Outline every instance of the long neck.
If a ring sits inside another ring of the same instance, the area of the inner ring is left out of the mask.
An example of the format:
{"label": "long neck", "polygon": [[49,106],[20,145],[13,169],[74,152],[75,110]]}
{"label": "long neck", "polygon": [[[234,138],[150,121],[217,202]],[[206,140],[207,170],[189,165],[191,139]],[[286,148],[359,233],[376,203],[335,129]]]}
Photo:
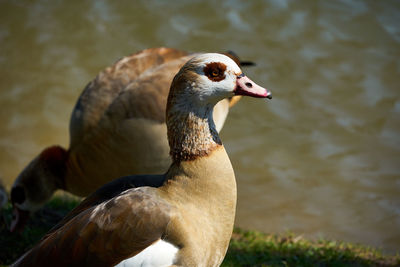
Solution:
{"label": "long neck", "polygon": [[177,97],[175,104],[172,108],[167,111],[167,117],[168,139],[170,147],[170,154],[174,162],[178,163],[182,161],[190,161],[208,155],[222,144],[212,118],[213,106],[211,104],[204,106],[194,104],[188,105],[184,99]]}

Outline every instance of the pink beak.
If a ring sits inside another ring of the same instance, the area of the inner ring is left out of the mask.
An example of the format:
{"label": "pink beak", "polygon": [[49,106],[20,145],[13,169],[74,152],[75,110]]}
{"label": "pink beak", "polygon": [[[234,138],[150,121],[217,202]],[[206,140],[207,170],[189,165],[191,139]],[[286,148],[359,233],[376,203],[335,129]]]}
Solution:
{"label": "pink beak", "polygon": [[265,98],[272,99],[272,97],[271,93],[267,89],[260,86],[255,83],[246,76],[242,74],[237,77],[237,81],[236,83],[237,85],[234,91],[235,95],[239,95],[248,96],[259,98]]}

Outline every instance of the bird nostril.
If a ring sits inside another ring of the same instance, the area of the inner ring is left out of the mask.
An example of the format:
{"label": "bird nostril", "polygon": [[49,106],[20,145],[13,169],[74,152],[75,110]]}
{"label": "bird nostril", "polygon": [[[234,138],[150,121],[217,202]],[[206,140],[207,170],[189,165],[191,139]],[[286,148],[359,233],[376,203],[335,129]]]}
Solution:
{"label": "bird nostril", "polygon": [[25,200],[25,193],[23,187],[19,186],[15,186],[11,191],[11,202],[14,203],[20,204],[24,202]]}
{"label": "bird nostril", "polygon": [[246,82],[245,85],[250,88],[252,88],[252,84],[250,82]]}

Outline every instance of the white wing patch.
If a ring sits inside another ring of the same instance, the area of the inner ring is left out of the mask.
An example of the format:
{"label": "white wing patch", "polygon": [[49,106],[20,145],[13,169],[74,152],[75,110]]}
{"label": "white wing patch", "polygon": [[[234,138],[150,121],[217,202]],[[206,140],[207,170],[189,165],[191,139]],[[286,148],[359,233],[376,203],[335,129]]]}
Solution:
{"label": "white wing patch", "polygon": [[152,245],[148,247],[140,253],[131,258],[126,259],[115,266],[120,267],[131,267],[135,266],[146,267],[165,267],[173,265],[176,255],[179,249],[175,246],[163,240],[159,240]]}

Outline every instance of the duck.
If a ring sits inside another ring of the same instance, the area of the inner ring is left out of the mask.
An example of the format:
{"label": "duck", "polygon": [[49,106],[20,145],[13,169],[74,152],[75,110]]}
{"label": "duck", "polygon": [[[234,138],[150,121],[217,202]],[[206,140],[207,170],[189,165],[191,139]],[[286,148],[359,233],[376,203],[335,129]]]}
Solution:
{"label": "duck", "polygon": [[[121,59],[101,72],[86,86],[73,109],[69,126],[70,142],[68,150],[56,144],[46,148],[27,165],[17,177],[11,188],[11,201],[13,205],[13,218],[10,229],[13,232],[22,230],[30,215],[44,205],[51,197],[56,190],[60,189],[81,197],[85,197],[104,184],[118,177],[141,173],[155,174],[165,172],[171,162],[168,153],[167,128],[165,122],[165,113],[169,87],[175,74],[191,58],[201,53],[191,53],[171,48],[160,47],[146,49]],[[215,105],[213,115],[217,131],[221,130],[230,109],[241,97],[234,96],[228,99],[224,99]],[[241,62],[235,53],[229,50],[226,54],[238,64],[248,66],[254,63],[247,61]]]}
{"label": "duck", "polygon": [[174,77],[168,97],[166,112],[167,135],[172,163],[164,174],[135,175],[118,178],[101,187],[85,199],[58,224],[45,235],[42,240],[15,262],[12,266],[204,266],[219,266],[224,258],[233,229],[237,197],[236,182],[233,168],[219,135],[213,119],[213,107],[221,100],[237,95],[259,98],[271,98],[270,91],[258,85],[244,75],[239,66],[227,56],[216,53],[204,53],[196,56],[188,60]]}

